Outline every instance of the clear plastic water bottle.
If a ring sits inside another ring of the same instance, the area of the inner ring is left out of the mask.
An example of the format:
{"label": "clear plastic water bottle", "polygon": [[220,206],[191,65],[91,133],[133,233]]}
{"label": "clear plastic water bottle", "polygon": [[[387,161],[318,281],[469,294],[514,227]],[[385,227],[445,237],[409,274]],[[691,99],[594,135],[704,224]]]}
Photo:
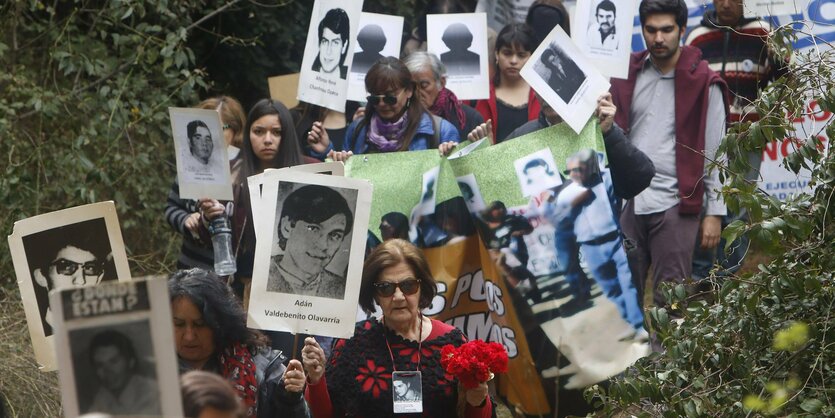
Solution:
{"label": "clear plastic water bottle", "polygon": [[209,228],[212,238],[212,242],[214,254],[214,270],[217,275],[222,276],[228,276],[236,273],[236,262],[232,248],[232,231],[230,227],[228,218],[225,214],[214,219],[210,222]]}

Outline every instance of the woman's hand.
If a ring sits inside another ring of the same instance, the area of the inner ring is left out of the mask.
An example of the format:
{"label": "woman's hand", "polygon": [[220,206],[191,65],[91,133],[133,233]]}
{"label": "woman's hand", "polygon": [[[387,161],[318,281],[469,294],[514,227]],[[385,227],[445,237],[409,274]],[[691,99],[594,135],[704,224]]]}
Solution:
{"label": "woman's hand", "polygon": [[450,154],[454,148],[458,145],[458,143],[453,141],[449,141],[439,144],[438,150],[442,156],[446,156]]}
{"label": "woman's hand", "polygon": [[328,157],[334,161],[338,161],[345,162],[353,155],[353,151],[341,151],[331,150],[333,151],[329,152]]}
{"label": "woman's hand", "polygon": [[317,384],[324,374],[325,370],[325,364],[326,360],[324,352],[316,340],[312,337],[307,337],[304,342],[304,346],[302,350],[302,360],[304,368],[308,375],[307,380],[312,384]]}
{"label": "woman's hand", "polygon": [[471,141],[471,142],[475,142],[484,138],[489,138],[490,142],[493,142],[492,135],[492,120],[488,119],[486,122],[481,124],[477,126],[468,134],[467,139]]}
{"label": "woman's hand", "polygon": [[207,199],[203,198],[203,199],[198,200],[198,206],[199,210],[203,217],[206,221],[210,221],[225,213],[225,206],[216,200],[214,199]]}
{"label": "woman's hand", "polygon": [[304,370],[302,364],[299,360],[291,359],[285,371],[283,378],[285,390],[296,393],[303,391],[306,382]]}
{"label": "woman's hand", "polygon": [[612,127],[614,122],[614,117],[617,109],[613,102],[611,93],[607,92],[599,97],[597,101],[597,108],[595,114],[598,117],[602,133],[608,133]]}
{"label": "woman's hand", "polygon": [[308,144],[313,151],[319,154],[325,153],[330,143],[329,136],[326,130],[319,121],[315,121],[307,135],[307,140]]}
{"label": "woman's hand", "polygon": [[355,121],[361,119],[365,116],[366,109],[364,106],[360,106],[355,112],[353,116],[353,121]]}
{"label": "woman's hand", "polygon": [[476,388],[470,389],[466,389],[465,394],[465,399],[471,406],[478,407],[484,402],[488,392],[488,387],[486,382],[482,382]]}
{"label": "woman's hand", "polygon": [[200,216],[201,216],[199,212],[194,212],[187,216],[184,222],[184,228],[188,231],[193,233],[197,233],[199,228],[200,222]]}

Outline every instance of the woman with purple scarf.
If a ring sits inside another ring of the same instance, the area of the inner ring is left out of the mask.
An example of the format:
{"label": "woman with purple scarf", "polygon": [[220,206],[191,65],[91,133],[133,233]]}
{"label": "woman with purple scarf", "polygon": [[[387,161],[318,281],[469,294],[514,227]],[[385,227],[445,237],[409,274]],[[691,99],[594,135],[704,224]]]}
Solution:
{"label": "woman with purple scarf", "polygon": [[403,60],[412,75],[412,79],[416,84],[421,102],[432,114],[439,116],[453,124],[460,132],[462,141],[466,139],[466,135],[483,122],[484,120],[480,113],[470,106],[461,103],[453,92],[445,87],[447,79],[446,68],[437,55],[422,51],[412,53]]}
{"label": "woman with purple scarf", "polygon": [[363,118],[353,121],[346,130],[344,151],[334,151],[330,142],[320,140],[309,144],[314,154],[326,155],[336,161],[346,161],[352,154],[421,150],[437,148],[444,155],[450,152],[459,141],[459,130],[447,121],[428,112],[416,95],[416,86],[407,67],[398,59],[388,57],[379,60],[368,71],[365,81],[366,89],[369,93],[365,114]]}

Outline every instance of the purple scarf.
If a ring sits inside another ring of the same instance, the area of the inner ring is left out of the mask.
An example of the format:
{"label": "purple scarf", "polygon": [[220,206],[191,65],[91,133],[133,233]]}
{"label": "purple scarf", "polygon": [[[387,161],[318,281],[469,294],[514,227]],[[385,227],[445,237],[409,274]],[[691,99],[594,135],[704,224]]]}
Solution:
{"label": "purple scarf", "polygon": [[458,129],[463,130],[465,125],[465,119],[463,110],[460,102],[455,94],[447,88],[443,88],[439,93],[433,105],[429,109],[430,112],[448,121],[453,120],[449,117],[453,114],[456,115],[458,122]]}
{"label": "purple scarf", "polygon": [[401,145],[401,140],[407,125],[407,116],[408,112],[404,112],[400,119],[394,122],[385,122],[376,114],[372,116],[367,137],[381,152],[389,152],[396,151]]}

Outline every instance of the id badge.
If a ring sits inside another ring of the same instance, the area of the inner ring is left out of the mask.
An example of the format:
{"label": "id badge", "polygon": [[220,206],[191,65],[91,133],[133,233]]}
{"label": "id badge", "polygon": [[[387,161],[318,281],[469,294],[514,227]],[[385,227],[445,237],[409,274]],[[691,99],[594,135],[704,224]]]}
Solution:
{"label": "id badge", "polygon": [[422,383],[420,371],[392,371],[393,413],[422,413]]}

